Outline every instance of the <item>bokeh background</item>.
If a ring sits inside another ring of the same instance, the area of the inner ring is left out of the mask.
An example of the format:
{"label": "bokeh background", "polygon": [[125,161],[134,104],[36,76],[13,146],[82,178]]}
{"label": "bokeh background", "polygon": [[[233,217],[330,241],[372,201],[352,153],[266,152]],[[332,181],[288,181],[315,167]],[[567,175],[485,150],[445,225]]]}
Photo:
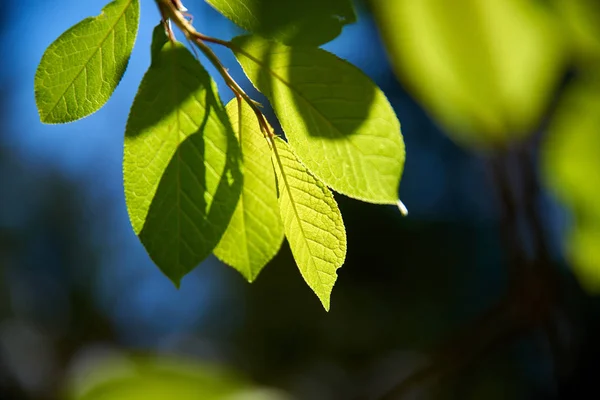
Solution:
{"label": "bokeh background", "polygon": [[[45,48],[69,26],[100,11],[105,0],[23,0],[1,4],[0,122],[0,399],[401,399],[569,399],[598,396],[596,360],[600,355],[600,304],[594,296],[600,289],[600,4],[595,0],[374,0],[356,3],[360,22],[346,27],[341,36],[323,47],[358,66],[384,90],[400,118],[408,155],[399,195],[411,213],[404,219],[394,207],[375,206],[337,196],[348,231],[348,256],[333,293],[331,311],[327,314],[301,278],[286,245],[251,286],[236,272],[211,257],[184,279],[179,290],[152,264],[129,225],[123,194],[121,168],[123,136],[128,110],[148,64],[151,33],[159,18],[154,1],[143,0],[139,35],[127,73],[110,102],[96,114],[76,123],[58,126],[40,124],[34,101],[33,76]],[[241,32],[201,0],[186,1],[197,28],[212,36],[228,39]],[[231,54],[216,48],[224,63],[251,90]],[[217,79],[224,102],[232,97],[221,80]]]}

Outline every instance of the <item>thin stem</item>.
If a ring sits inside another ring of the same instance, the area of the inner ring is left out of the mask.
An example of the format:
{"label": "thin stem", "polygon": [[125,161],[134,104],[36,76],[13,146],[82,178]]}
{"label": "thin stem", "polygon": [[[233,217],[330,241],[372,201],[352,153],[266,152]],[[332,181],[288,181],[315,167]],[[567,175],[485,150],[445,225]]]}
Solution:
{"label": "thin stem", "polygon": [[[170,0],[156,0],[158,6],[164,21],[172,21],[185,35],[190,41],[194,43],[216,68],[234,94],[238,102],[239,109],[241,110],[241,100],[245,101],[250,107],[256,115],[259,125],[261,131],[270,144],[275,157],[279,166],[283,174],[283,168],[279,153],[274,140],[274,135],[264,115],[255,101],[250,98],[229,73],[218,57],[211,48],[207,46],[205,42],[215,43],[224,46],[233,51],[241,51],[230,42],[207,36],[197,31],[179,8]],[[169,25],[168,30],[173,41],[173,36]]]}
{"label": "thin stem", "polygon": [[176,6],[171,0],[156,0],[164,20],[171,20],[185,34],[188,39],[194,43],[216,68],[225,81],[227,85],[234,93],[237,97],[242,99],[249,105],[256,115],[262,132],[266,136],[274,136],[270,130],[263,113],[260,110],[256,102],[250,98],[231,76],[218,57],[211,48],[206,45],[205,41],[218,44],[226,47],[230,49],[234,48],[230,42],[210,37],[199,33]]}
{"label": "thin stem", "polygon": [[509,292],[513,292],[518,285],[519,278],[525,267],[526,269],[526,258],[521,244],[519,240],[518,207],[516,203],[511,185],[510,177],[507,169],[508,163],[506,159],[508,153],[504,153],[494,156],[489,160],[491,175],[497,193],[500,212],[500,234],[502,242],[508,258],[506,262],[509,287]]}

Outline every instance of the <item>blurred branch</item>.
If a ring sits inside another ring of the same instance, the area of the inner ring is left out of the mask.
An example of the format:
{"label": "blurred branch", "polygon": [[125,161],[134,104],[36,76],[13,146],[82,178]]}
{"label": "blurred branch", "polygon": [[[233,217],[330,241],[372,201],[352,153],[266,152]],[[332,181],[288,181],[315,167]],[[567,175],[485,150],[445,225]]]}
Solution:
{"label": "blurred branch", "polygon": [[[541,190],[534,156],[530,144],[514,148],[495,155],[489,161],[490,177],[499,200],[500,220],[500,234],[504,250],[507,256],[506,263],[508,279],[508,290],[505,298],[466,327],[454,338],[448,341],[433,353],[427,366],[414,372],[383,395],[380,400],[399,399],[426,382],[458,373],[497,349],[537,330],[541,330],[548,341],[555,370],[554,375],[557,380],[566,373],[561,368],[564,358],[569,355],[562,342],[555,317],[559,299],[557,273],[554,269],[548,247],[546,234],[538,204],[541,196]],[[531,242],[531,254],[527,255],[526,238]],[[514,167],[515,176],[510,175]]]}
{"label": "blurred branch", "polygon": [[509,286],[509,292],[513,292],[518,284],[519,277],[523,270],[527,265],[527,259],[525,250],[520,242],[519,217],[517,199],[514,189],[514,182],[511,182],[511,177],[509,172],[510,162],[510,154],[508,151],[492,156],[489,160],[489,164],[490,176],[493,188],[496,192],[499,215],[501,241],[507,257],[506,264]]}

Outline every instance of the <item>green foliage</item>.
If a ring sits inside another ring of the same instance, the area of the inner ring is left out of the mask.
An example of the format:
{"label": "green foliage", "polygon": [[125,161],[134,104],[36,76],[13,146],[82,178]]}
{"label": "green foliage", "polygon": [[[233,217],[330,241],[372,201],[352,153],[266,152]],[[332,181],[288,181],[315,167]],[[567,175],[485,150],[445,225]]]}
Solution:
{"label": "green foliage", "polygon": [[293,0],[206,0],[210,4],[228,18],[246,30],[264,37],[278,40],[288,44],[301,44],[318,45],[328,42],[339,35],[344,25],[354,23],[356,19],[351,0],[305,0],[301,1]]}
{"label": "green foliage", "polygon": [[224,369],[172,357],[113,357],[99,362],[86,369],[85,373],[77,372],[80,376],[69,388],[69,400],[162,400],[166,399],[189,400],[231,400],[235,399],[260,400],[283,400],[289,398],[280,392],[256,386]]}
{"label": "green foliage", "polygon": [[[153,260],[166,275],[178,285],[181,278],[211,253],[223,234],[234,211],[242,185],[240,150],[226,113],[216,94],[216,88],[209,75],[184,46],[167,42],[161,51],[155,54],[151,67],[142,80],[139,91],[134,101],[126,128],[123,169],[126,200],[133,228]],[[156,28],[164,33],[163,27]]]}
{"label": "green foliage", "polygon": [[271,161],[271,150],[267,140],[260,131],[256,116],[247,104],[232,100],[226,108],[239,141],[242,155],[244,180],[241,194],[237,206],[226,231],[214,252],[219,259],[237,269],[248,281],[252,282],[263,268],[275,255],[281,246],[284,236],[283,225],[278,210],[278,204],[274,170]]}
{"label": "green foliage", "polygon": [[527,0],[459,0],[450,2],[445,0],[416,1],[408,0],[371,0],[380,29],[398,76],[415,94],[438,120],[445,125],[455,140],[470,147],[501,147],[530,133],[537,127],[550,95],[556,88],[564,69],[564,49],[560,29],[541,4]]}
{"label": "green foliage", "polygon": [[123,76],[131,54],[137,33],[139,18],[139,0],[115,0],[108,4],[99,16],[85,19],[65,32],[48,47],[38,67],[35,78],[35,97],[41,121],[47,123],[65,123],[83,118],[97,111],[107,102]]}
{"label": "green foliage", "polygon": [[560,105],[558,112],[551,125],[548,138],[542,149],[544,170],[547,182],[563,203],[570,207],[575,215],[575,221],[571,229],[567,245],[567,253],[583,286],[591,292],[600,293],[600,251],[598,245],[600,237],[600,188],[596,179],[589,179],[600,171],[600,160],[597,153],[600,148],[600,81],[596,79],[579,83],[570,89]]}
{"label": "green foliage", "polygon": [[[358,69],[316,46],[335,38],[355,16],[350,0],[313,0],[302,2],[288,0],[208,1],[240,26],[276,41],[249,35],[227,42],[198,33],[176,1],[156,0],[163,22],[155,29],[151,47],[152,61],[132,105],[125,132],[123,170],[125,198],[132,226],[153,261],[175,284],[212,253],[252,282],[280,248],[285,234],[302,276],[328,311],[331,292],[346,255],[346,236],[341,214],[329,188],[358,199],[381,204],[397,204],[399,183],[404,165],[404,146],[397,118],[381,90]],[[85,20],[62,35],[45,53],[36,76],[36,99],[43,122],[67,122],[90,115],[107,101],[122,76],[133,45],[139,14],[138,0],[114,0],[99,17]],[[258,106],[231,77],[206,42],[222,44],[234,52],[252,81],[271,101],[290,144],[277,137]],[[236,97],[227,107],[222,106],[215,83],[201,64],[175,37],[170,25],[176,26],[211,61]]]}
{"label": "green foliage", "polygon": [[330,294],[337,278],[336,271],[344,262],[346,254],[346,235],[341,215],[333,196],[327,187],[314,177],[310,173],[299,161],[285,142],[280,139],[275,139],[275,145],[277,150],[274,154],[274,163],[276,167],[279,192],[279,205],[286,235],[295,259],[302,275],[307,283],[318,296],[327,311],[330,306]]}
{"label": "green foliage", "polygon": [[544,142],[544,162],[549,182],[561,199],[568,204],[577,205],[584,213],[596,216],[600,222],[600,207],[598,201],[600,197],[600,186],[589,181],[590,177],[590,171],[600,171],[600,159],[596,156],[600,147],[600,80],[578,84],[570,89],[562,101],[550,127],[548,139]]}
{"label": "green foliage", "polygon": [[574,225],[570,233],[567,243],[566,254],[581,285],[587,292],[596,295],[600,294],[600,245],[600,220],[580,222]]}
{"label": "green foliage", "polygon": [[404,146],[400,132],[400,125],[386,97],[376,85],[358,69],[348,63],[321,49],[309,47],[291,47],[252,36],[234,38],[233,43],[237,46],[236,55],[248,77],[260,91],[268,97],[279,119],[290,144],[302,162],[317,177],[336,191],[359,200],[383,204],[396,204],[398,200],[398,187],[404,164]]}

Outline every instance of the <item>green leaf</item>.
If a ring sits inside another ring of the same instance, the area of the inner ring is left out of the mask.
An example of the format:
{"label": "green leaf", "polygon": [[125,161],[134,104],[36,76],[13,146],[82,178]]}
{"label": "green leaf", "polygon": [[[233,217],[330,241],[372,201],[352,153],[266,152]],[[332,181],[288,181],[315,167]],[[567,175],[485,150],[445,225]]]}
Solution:
{"label": "green leaf", "polygon": [[256,116],[250,107],[245,102],[241,103],[241,113],[238,102],[234,99],[225,107],[239,139],[243,160],[243,169],[244,179],[242,191],[238,204],[227,229],[214,253],[219,259],[237,269],[248,281],[252,282],[263,268],[276,254],[281,246],[284,236],[283,226],[279,212],[275,176],[271,159],[271,150],[268,142],[261,131]]}
{"label": "green leaf", "polygon": [[85,19],[65,32],[47,48],[38,67],[35,77],[35,97],[41,121],[45,123],[67,123],[83,118],[99,110],[109,99],[119,83],[126,69],[133,47],[137,33],[139,20],[139,0],[115,0],[108,4],[99,16]]}
{"label": "green leaf", "polygon": [[545,175],[545,180],[563,202],[576,208],[587,215],[592,215],[600,221],[600,186],[594,181],[593,176],[600,168],[600,159],[598,155],[600,147],[600,79],[590,79],[571,86],[564,94],[549,127],[548,135],[542,146],[542,158]]}
{"label": "green leaf", "polygon": [[208,74],[184,46],[168,42],[156,56],[141,83],[139,91],[134,101],[126,128],[124,158],[124,180],[126,200],[132,225],[152,259],[165,274],[178,285],[181,278],[211,253],[221,238],[235,209],[242,185],[239,147],[225,110],[216,93],[216,86]]}
{"label": "green leaf", "polygon": [[118,353],[101,357],[85,364],[83,368],[75,368],[66,383],[66,399],[75,400],[163,400],[167,399],[186,400],[251,400],[286,400],[290,398],[282,392],[266,387],[257,386],[235,372],[215,365],[199,363],[188,358],[167,356],[129,356]]}
{"label": "green leaf", "polygon": [[558,105],[557,110],[551,121],[546,140],[542,143],[541,154],[545,182],[551,188],[558,198],[572,213],[572,225],[569,229],[566,241],[566,254],[569,262],[582,287],[592,294],[600,294],[600,208],[600,188],[597,177],[600,170],[600,159],[598,155],[600,148],[600,80],[596,77],[581,80],[567,89]]}
{"label": "green leaf", "polygon": [[565,58],[562,30],[540,1],[518,0],[432,0],[424,1],[402,0],[370,0],[375,18],[397,76],[411,92],[448,131],[456,141],[465,146],[476,148],[503,147],[509,142],[522,139],[536,128],[564,72]]}
{"label": "green leaf", "polygon": [[246,74],[258,89],[268,97],[279,119],[290,144],[304,165],[317,177],[333,189],[350,197],[378,204],[395,204],[398,200],[398,188],[403,169],[405,153],[398,119],[382,91],[356,67],[321,49],[306,47],[290,47],[274,42],[251,36],[234,38],[235,53]]}
{"label": "green leaf", "polygon": [[351,0],[210,0],[206,1],[228,18],[241,27],[253,33],[289,44],[302,44],[318,46],[331,40],[338,36],[344,26],[356,22],[356,17]]}
{"label": "green leaf", "polygon": [[284,140],[275,138],[276,152],[273,156],[279,189],[279,204],[285,233],[295,260],[305,281],[318,297],[327,311],[330,307],[330,294],[337,278],[336,270],[344,263],[346,252],[346,234],[341,214],[330,190],[304,167]]}
{"label": "green leaf", "polygon": [[600,292],[600,245],[600,220],[588,221],[585,223],[579,223],[574,226],[568,236],[566,254],[571,267],[581,286],[588,293],[597,296]]}

